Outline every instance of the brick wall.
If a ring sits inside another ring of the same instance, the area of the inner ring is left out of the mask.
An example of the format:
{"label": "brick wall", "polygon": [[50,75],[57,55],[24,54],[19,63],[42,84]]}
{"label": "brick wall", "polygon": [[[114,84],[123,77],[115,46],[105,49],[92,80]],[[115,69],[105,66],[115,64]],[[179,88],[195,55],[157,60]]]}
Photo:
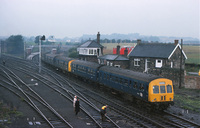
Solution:
{"label": "brick wall", "polygon": [[199,89],[200,89],[200,76],[185,76],[185,88]]}

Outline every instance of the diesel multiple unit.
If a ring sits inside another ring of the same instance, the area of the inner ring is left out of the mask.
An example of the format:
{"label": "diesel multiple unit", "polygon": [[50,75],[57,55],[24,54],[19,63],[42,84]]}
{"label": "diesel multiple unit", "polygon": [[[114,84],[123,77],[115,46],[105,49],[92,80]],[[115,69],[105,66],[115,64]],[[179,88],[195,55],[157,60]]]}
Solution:
{"label": "diesel multiple unit", "polygon": [[173,104],[174,96],[173,86],[171,80],[150,74],[143,73],[130,70],[113,67],[110,66],[100,65],[96,63],[86,61],[78,60],[74,60],[74,59],[58,55],[52,54],[47,54],[42,57],[43,61],[50,65],[60,69],[64,71],[64,72],[68,72],[81,77],[85,79],[90,80],[97,83],[102,84],[116,90],[130,95],[139,100],[151,105],[162,109],[166,109],[170,104]]}

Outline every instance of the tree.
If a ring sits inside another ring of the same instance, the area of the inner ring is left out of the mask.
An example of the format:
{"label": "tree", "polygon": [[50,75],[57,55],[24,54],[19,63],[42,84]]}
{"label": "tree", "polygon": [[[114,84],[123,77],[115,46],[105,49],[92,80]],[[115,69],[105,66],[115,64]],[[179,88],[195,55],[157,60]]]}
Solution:
{"label": "tree", "polygon": [[116,43],[116,40],[114,39],[112,39],[112,43]]}
{"label": "tree", "polygon": [[13,54],[23,54],[24,52],[24,40],[22,36],[20,35],[14,35],[10,36],[7,40],[6,38],[7,48],[7,52]]}
{"label": "tree", "polygon": [[35,39],[35,41],[34,42],[38,44],[39,42],[40,36],[36,36]]}
{"label": "tree", "polygon": [[69,53],[68,57],[73,58],[78,58],[78,55],[77,48],[73,48],[69,49],[68,53],[69,51]]}

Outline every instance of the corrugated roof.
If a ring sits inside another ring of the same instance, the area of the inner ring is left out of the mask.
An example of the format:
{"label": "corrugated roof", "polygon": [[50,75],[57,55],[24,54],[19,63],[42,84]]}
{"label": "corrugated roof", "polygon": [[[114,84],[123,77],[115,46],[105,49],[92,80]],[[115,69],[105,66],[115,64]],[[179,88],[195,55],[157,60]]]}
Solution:
{"label": "corrugated roof", "polygon": [[100,56],[99,59],[112,60],[129,60],[129,59],[120,55],[111,54],[109,55]]}
{"label": "corrugated roof", "polygon": [[83,44],[78,47],[80,48],[99,48],[104,47],[102,45],[93,40],[88,40],[90,41],[87,41]]}
{"label": "corrugated roof", "polygon": [[166,43],[141,43],[137,45],[135,45],[137,46],[133,49],[129,55],[129,56],[138,57],[144,57],[159,58],[168,58],[175,48],[177,46],[172,43],[164,44]]}

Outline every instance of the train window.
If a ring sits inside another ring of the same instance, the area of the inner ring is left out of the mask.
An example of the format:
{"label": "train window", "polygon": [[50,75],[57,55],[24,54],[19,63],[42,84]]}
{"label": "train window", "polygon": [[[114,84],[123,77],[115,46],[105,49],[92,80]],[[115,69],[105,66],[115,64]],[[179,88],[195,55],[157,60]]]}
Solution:
{"label": "train window", "polygon": [[107,80],[109,80],[109,74],[107,74]]}
{"label": "train window", "polygon": [[172,93],[172,86],[171,85],[167,85],[167,93]]}
{"label": "train window", "polygon": [[133,81],[129,80],[129,87],[131,87],[132,82]]}
{"label": "train window", "polygon": [[104,72],[103,77],[103,79],[106,79],[106,74]]}
{"label": "train window", "polygon": [[137,88],[137,82],[134,82],[133,87],[136,88]]}
{"label": "train window", "polygon": [[124,79],[124,85],[127,86],[128,86],[128,80],[126,79]]}
{"label": "train window", "polygon": [[110,80],[113,81],[113,77],[114,76],[110,75]]}
{"label": "train window", "polygon": [[153,87],[153,92],[154,94],[158,94],[159,92],[159,86],[155,85]]}
{"label": "train window", "polygon": [[162,93],[166,93],[165,86],[160,86],[160,92]]}
{"label": "train window", "polygon": [[115,77],[115,82],[118,83],[119,82],[118,77]]}
{"label": "train window", "polygon": [[140,90],[143,91],[144,91],[144,86],[142,82],[140,85]]}
{"label": "train window", "polygon": [[121,84],[123,84],[123,79],[121,77],[119,80],[120,85]]}
{"label": "train window", "polygon": [[149,86],[147,84],[146,88],[146,92],[148,92],[148,90]]}

